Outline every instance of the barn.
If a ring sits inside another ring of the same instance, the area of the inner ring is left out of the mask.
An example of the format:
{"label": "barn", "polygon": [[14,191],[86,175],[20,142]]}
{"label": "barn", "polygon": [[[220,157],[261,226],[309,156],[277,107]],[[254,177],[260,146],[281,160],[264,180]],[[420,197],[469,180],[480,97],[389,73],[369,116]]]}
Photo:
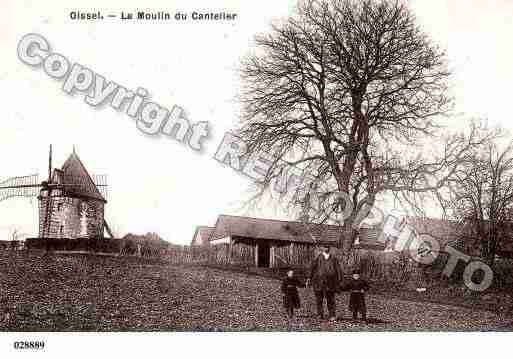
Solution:
{"label": "barn", "polygon": [[[333,247],[337,246],[341,233],[340,227],[331,225],[318,225],[299,222],[225,215],[220,215],[217,220],[208,240],[207,244],[215,248],[218,263],[223,263],[271,268],[295,266],[301,267],[309,264],[315,254],[316,248],[321,244]],[[376,242],[378,233],[377,229],[369,228],[362,228],[359,233],[358,246]]]}
{"label": "barn", "polygon": [[[438,242],[440,249],[440,253],[447,254],[446,247],[448,245],[457,250],[473,257],[479,257],[481,254],[478,240],[472,236],[467,227],[456,221],[434,218],[405,216],[400,218],[395,219],[393,228],[390,232],[399,232],[407,225],[419,235],[426,234],[430,235]],[[504,228],[497,244],[497,256],[505,258],[513,258],[513,223],[508,223]],[[396,233],[383,233],[386,237],[386,251],[393,251],[403,247]],[[388,228],[384,232],[389,232]]]}
{"label": "barn", "polygon": [[202,245],[208,243],[210,237],[215,229],[214,227],[202,226],[198,226],[195,231],[192,241],[191,240],[191,245],[195,246]]}

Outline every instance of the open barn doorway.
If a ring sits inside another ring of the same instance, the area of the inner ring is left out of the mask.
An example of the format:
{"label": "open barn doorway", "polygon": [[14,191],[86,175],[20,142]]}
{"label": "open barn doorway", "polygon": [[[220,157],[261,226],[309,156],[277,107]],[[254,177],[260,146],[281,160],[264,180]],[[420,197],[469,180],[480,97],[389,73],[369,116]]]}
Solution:
{"label": "open barn doorway", "polygon": [[264,243],[258,243],[257,263],[257,267],[261,267],[268,268],[270,267],[270,247],[269,243],[268,243],[262,242]]}

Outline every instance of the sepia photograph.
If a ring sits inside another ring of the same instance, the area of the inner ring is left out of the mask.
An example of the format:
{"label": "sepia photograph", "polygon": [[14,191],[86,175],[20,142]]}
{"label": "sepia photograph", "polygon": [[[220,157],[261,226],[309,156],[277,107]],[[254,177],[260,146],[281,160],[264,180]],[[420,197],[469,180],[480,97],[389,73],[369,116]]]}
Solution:
{"label": "sepia photograph", "polygon": [[[195,358],[214,354],[220,357],[262,356],[315,357],[337,355],[364,357],[389,354],[404,356],[454,355],[470,357],[504,353],[513,331],[513,138],[509,91],[513,83],[513,2],[506,0],[284,0],[253,3],[238,1],[84,1],[74,4],[2,0],[0,16],[0,93],[2,97],[0,203],[0,352],[9,356],[24,352],[59,357],[117,354],[129,357],[169,354]],[[437,351],[417,349],[432,342]]]}

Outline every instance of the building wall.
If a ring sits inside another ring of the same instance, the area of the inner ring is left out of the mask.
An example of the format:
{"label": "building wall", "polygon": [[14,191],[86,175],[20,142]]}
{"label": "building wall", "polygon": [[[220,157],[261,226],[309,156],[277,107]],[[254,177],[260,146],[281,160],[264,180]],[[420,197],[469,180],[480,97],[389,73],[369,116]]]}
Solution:
{"label": "building wall", "polygon": [[277,241],[234,236],[226,239],[230,242],[211,245],[215,262],[219,264],[227,264],[257,266],[258,245],[262,243],[268,243],[270,251],[270,268],[297,267],[308,268],[311,262],[319,252],[313,244],[283,241]]}
{"label": "building wall", "polygon": [[[54,196],[53,192],[48,205],[48,196],[40,196],[39,201],[39,236],[53,238],[88,238],[103,237],[104,225],[103,227],[104,209],[104,202],[99,200],[65,197],[59,194]],[[50,226],[46,225],[49,220]],[[49,215],[46,213],[48,208]]]}
{"label": "building wall", "polygon": [[287,242],[285,243],[278,243],[275,247],[274,251],[275,261],[274,260],[275,267],[291,266],[296,267],[305,267],[309,266],[316,253],[315,245],[293,242]]}
{"label": "building wall", "polygon": [[256,244],[254,240],[239,238],[232,238],[231,244],[230,255],[231,260],[232,264],[245,265],[256,265],[256,259],[255,255],[256,249]]}
{"label": "building wall", "polygon": [[291,260],[294,256],[294,252],[295,250],[293,242],[286,242],[284,243],[274,243],[271,248],[271,267],[278,268],[283,267],[287,267],[292,265]]}
{"label": "building wall", "polygon": [[209,247],[211,251],[211,260],[212,260],[217,264],[231,264],[232,260],[230,256],[230,244],[226,243],[221,243],[223,244],[219,244],[213,245]]}
{"label": "building wall", "polygon": [[261,239],[257,239],[234,237],[231,242],[230,257],[232,264],[251,265],[256,265],[257,261],[257,247],[259,243],[266,242],[270,245],[270,268],[279,268],[292,266],[301,267],[308,267],[315,254],[315,247],[310,244],[297,243],[284,241],[276,241]]}

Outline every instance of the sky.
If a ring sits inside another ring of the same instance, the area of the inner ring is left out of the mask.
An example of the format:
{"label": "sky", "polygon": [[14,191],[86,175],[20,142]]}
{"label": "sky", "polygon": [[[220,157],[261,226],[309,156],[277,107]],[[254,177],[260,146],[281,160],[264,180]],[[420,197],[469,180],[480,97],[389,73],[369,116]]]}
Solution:
{"label": "sky", "polygon": [[[238,121],[239,107],[236,100],[239,85],[236,73],[238,61],[251,48],[253,35],[267,30],[270,21],[289,15],[296,2],[281,0],[252,2],[222,1],[145,1],[142,9],[140,1],[110,1],[107,8],[104,1],[91,0],[69,7],[46,2],[1,0],[0,23],[0,89],[1,103],[0,154],[1,158],[0,181],[9,177],[39,173],[41,179],[46,178],[49,144],[53,144],[54,167],[60,167],[74,147],[91,174],[108,174],[109,194],[106,217],[116,236],[132,233],[156,232],[166,240],[182,244],[189,243],[197,225],[214,225],[218,214],[241,214],[240,206],[251,180],[212,158],[225,133]],[[510,87],[513,82],[513,52],[511,48],[513,29],[513,2],[504,0],[480,1],[413,0],[410,4],[421,25],[436,43],[447,50],[451,68],[454,73],[452,92],[456,100],[456,110],[469,117],[487,117],[491,123],[511,129],[510,106]],[[137,129],[135,121],[123,112],[107,106],[95,108],[85,103],[83,94],[68,95],[61,89],[63,81],[51,78],[40,68],[32,68],[19,60],[16,54],[17,44],[28,32],[43,35],[48,41],[52,50],[64,56],[72,63],[78,63],[129,89],[146,88],[150,100],[170,109],[175,105],[182,107],[192,122],[208,121],[211,136],[204,141],[204,151],[197,152],[175,139],[160,135],[146,135]],[[238,13],[238,20],[229,22],[123,22],[117,19],[98,21],[76,21],[69,18],[70,11],[102,11],[109,13],[162,9],[170,12],[223,11]],[[4,239],[15,228],[29,236],[37,236],[37,198],[13,198],[0,203],[0,239]],[[274,217],[274,211],[264,211],[253,216]]]}

